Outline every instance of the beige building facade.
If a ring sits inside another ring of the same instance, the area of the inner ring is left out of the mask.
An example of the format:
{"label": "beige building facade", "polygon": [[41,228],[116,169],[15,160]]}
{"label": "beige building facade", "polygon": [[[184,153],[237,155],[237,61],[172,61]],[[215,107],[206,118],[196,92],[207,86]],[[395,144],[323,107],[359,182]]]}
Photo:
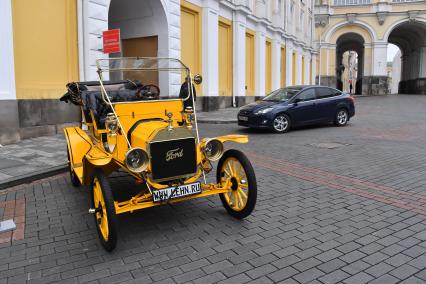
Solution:
{"label": "beige building facade", "polygon": [[357,69],[357,79],[355,83],[355,90],[356,94],[372,95],[389,93],[389,82],[387,74],[387,49],[389,42],[397,45],[401,51],[401,75],[398,89],[398,93],[421,93],[426,94],[426,1],[406,0],[316,0],[315,7],[315,24],[316,28],[315,41],[319,51],[317,77],[317,82],[342,89],[344,84],[342,74],[344,73],[343,54],[348,51],[353,51],[357,53],[358,64]]}
{"label": "beige building facade", "polygon": [[[315,79],[317,53],[313,44],[314,36],[314,0],[111,0],[0,0],[0,63],[0,144],[6,144],[33,137],[61,133],[63,127],[81,120],[80,109],[57,100],[66,92],[65,86],[68,82],[97,80],[96,59],[112,56],[141,56],[179,58],[190,67],[193,74],[200,73],[203,77],[203,84],[197,87],[197,108],[206,111],[246,104],[280,87],[297,84],[311,84]],[[118,28],[121,32],[121,53],[110,55],[103,53],[102,31]],[[158,78],[158,84],[163,93],[179,89],[182,77],[175,74],[161,74]]]}

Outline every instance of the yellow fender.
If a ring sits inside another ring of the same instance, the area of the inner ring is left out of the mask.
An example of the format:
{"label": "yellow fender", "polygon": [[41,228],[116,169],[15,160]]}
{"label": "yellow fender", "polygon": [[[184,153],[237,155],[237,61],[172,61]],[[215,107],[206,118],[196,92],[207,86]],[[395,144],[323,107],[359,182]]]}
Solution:
{"label": "yellow fender", "polygon": [[82,184],[90,184],[93,171],[95,167],[104,167],[110,164],[113,157],[93,144],[89,136],[80,127],[69,127],[64,129],[64,133],[66,138],[68,151],[70,155],[71,168],[76,174]]}
{"label": "yellow fender", "polygon": [[249,142],[248,135],[234,135],[230,134],[232,135],[227,135],[221,136],[214,138],[216,139],[222,142],[222,143],[228,141],[239,143],[247,143]]}
{"label": "yellow fender", "polygon": [[200,142],[200,148],[204,148],[203,147],[208,141],[213,140],[218,140],[223,143],[228,141],[232,142],[241,143],[248,143],[249,140],[247,135],[234,135],[230,134],[232,135],[227,135],[210,138],[203,138]]}

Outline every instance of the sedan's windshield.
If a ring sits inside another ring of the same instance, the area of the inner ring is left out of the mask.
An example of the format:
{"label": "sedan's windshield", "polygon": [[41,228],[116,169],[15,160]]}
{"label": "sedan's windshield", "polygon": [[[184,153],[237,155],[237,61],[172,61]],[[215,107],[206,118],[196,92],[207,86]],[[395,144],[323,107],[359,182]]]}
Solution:
{"label": "sedan's windshield", "polygon": [[262,100],[266,101],[285,101],[290,99],[297,94],[300,90],[296,89],[284,88],[283,89],[279,89],[274,91],[267,96]]}

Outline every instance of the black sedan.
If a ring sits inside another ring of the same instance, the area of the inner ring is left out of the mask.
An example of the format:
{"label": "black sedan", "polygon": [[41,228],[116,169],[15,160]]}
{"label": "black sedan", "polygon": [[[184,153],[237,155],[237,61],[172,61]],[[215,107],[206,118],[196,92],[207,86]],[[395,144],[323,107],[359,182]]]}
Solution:
{"label": "black sedan", "polygon": [[276,90],[263,99],[247,105],[240,108],[238,115],[238,125],[254,128],[267,128],[279,133],[283,133],[289,131],[292,127],[332,122],[338,126],[345,126],[351,117],[355,115],[354,99],[348,94],[333,88],[322,86],[293,86]]}

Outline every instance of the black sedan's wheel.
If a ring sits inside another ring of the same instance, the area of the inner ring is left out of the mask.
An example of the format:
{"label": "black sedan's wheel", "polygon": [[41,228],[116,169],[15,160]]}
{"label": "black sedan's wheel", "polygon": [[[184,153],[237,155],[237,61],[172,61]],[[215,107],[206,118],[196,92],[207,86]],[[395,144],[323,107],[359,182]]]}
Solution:
{"label": "black sedan's wheel", "polygon": [[223,205],[230,215],[238,219],[242,219],[250,215],[255,206],[257,198],[257,184],[255,174],[251,163],[243,153],[237,150],[233,149],[226,151],[219,161],[217,171],[217,183],[223,186],[228,183],[231,187],[230,191],[226,193],[220,194],[220,198]]}
{"label": "black sedan's wheel", "polygon": [[71,164],[70,155],[67,147],[68,168],[68,169],[70,177],[71,182],[74,187],[79,187],[81,185],[80,181],[77,176],[73,169],[72,168]]}
{"label": "black sedan's wheel", "polygon": [[273,120],[272,125],[274,132],[279,133],[284,133],[289,131],[290,130],[291,122],[289,117],[285,114],[278,114]]}
{"label": "black sedan's wheel", "polygon": [[339,109],[336,113],[335,121],[335,125],[338,126],[345,126],[347,123],[349,118],[348,111],[345,109]]}
{"label": "black sedan's wheel", "polygon": [[117,243],[116,214],[115,210],[113,197],[111,189],[108,181],[105,175],[102,170],[96,169],[93,176],[92,185],[92,205],[95,210],[94,214],[96,227],[97,229],[101,244],[107,251],[111,251],[115,248]]}

